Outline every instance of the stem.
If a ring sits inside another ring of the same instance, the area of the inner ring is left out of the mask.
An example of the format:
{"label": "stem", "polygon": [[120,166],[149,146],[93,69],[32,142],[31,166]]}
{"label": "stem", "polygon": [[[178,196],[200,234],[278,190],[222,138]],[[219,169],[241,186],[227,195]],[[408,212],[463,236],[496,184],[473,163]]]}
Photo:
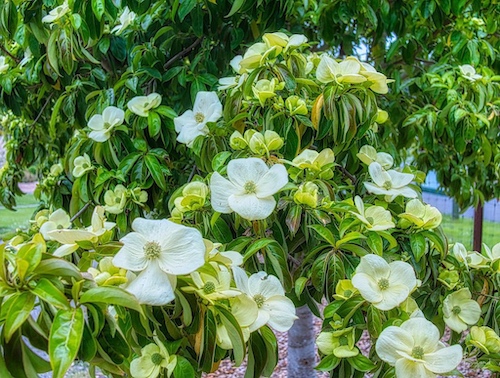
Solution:
{"label": "stem", "polygon": [[30,127],[35,125],[41,116],[43,112],[47,106],[51,99],[54,93],[53,91],[46,100],[44,104],[40,110],[36,117],[30,126]]}
{"label": "stem", "polygon": [[176,61],[181,59],[187,55],[195,48],[200,44],[204,38],[204,36],[202,36],[198,38],[198,39],[185,49],[181,51],[166,62],[164,66],[164,69],[166,69],[176,62]]}
{"label": "stem", "polygon": [[12,59],[18,64],[19,64],[20,60],[21,59],[19,59],[12,54],[2,45],[0,45],[0,49]]}
{"label": "stem", "polygon": [[70,222],[72,222],[76,220],[82,213],[86,211],[89,206],[90,206],[92,202],[90,201],[89,201],[70,219]]}
{"label": "stem", "polygon": [[353,185],[356,185],[357,181],[357,178],[349,172],[348,172],[346,168],[341,165],[337,165],[336,167],[341,171],[343,175],[350,179]]}

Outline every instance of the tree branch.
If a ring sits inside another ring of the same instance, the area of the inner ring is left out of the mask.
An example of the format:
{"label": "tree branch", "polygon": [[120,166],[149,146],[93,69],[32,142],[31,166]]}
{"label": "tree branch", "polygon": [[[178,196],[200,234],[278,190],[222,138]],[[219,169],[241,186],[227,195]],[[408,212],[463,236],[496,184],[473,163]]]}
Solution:
{"label": "tree branch", "polygon": [[29,126],[31,127],[35,125],[41,116],[43,112],[47,106],[51,99],[54,93],[53,91],[49,96],[40,110],[38,114],[31,125]]}
{"label": "tree branch", "polygon": [[19,59],[8,51],[3,45],[0,45],[0,49],[12,59],[18,64],[19,64],[20,60],[21,59]]}
{"label": "tree branch", "polygon": [[336,166],[341,172],[344,176],[350,179],[354,186],[357,182],[357,178],[349,172],[348,172],[346,168],[341,165],[336,165]]}
{"label": "tree branch", "polygon": [[92,202],[90,201],[89,201],[70,219],[71,222],[75,221],[82,213],[86,211],[89,206],[90,206]]}
{"label": "tree branch", "polygon": [[205,36],[201,36],[194,42],[189,46],[175,55],[165,63],[164,68],[164,69],[168,69],[171,65],[175,63],[176,61],[181,59],[187,55],[203,41],[204,37]]}

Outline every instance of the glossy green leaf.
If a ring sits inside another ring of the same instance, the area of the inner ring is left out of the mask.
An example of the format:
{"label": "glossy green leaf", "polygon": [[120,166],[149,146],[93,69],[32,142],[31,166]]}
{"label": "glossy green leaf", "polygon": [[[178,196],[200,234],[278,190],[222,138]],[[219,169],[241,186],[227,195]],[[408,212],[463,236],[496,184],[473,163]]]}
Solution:
{"label": "glossy green leaf", "polygon": [[104,303],[110,305],[117,305],[129,308],[137,311],[142,314],[143,313],[142,309],[135,296],[126,291],[122,289],[117,287],[107,286],[99,287],[92,288],[83,293],[80,297],[80,303]]}
{"label": "glossy green leaf", "polygon": [[36,286],[32,291],[32,293],[49,303],[57,308],[69,308],[69,302],[65,295],[49,280],[45,278],[41,278],[38,282]]}
{"label": "glossy green leaf", "polygon": [[3,333],[6,340],[8,342],[16,330],[26,321],[34,307],[35,303],[35,296],[29,292],[22,292],[12,296],[2,305],[1,318],[5,318],[5,322],[3,328]]}
{"label": "glossy green leaf", "polygon": [[82,308],[74,308],[72,309],[62,309],[58,311],[55,317],[50,331],[49,342],[49,354],[54,378],[63,378],[76,357],[77,353],[79,349],[83,333],[84,323],[84,318]]}

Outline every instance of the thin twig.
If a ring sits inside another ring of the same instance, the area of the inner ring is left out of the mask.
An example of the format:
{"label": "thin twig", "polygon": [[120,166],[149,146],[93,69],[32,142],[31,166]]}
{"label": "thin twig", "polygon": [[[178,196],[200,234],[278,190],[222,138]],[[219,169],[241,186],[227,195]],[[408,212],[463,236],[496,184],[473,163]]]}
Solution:
{"label": "thin twig", "polygon": [[92,203],[93,202],[89,201],[70,219],[71,222],[75,221],[81,214],[87,210],[87,209]]}
{"label": "thin twig", "polygon": [[47,99],[42,107],[40,111],[36,117],[33,122],[30,126],[31,127],[35,125],[41,116],[43,112],[47,106],[51,99],[54,93],[55,92],[52,92]]}
{"label": "thin twig", "polygon": [[197,169],[196,163],[195,166],[194,164],[191,172],[188,178],[188,182],[192,182],[190,181],[192,180]]}
{"label": "thin twig", "polygon": [[18,64],[19,64],[20,60],[21,59],[19,59],[12,54],[2,45],[0,45],[0,49],[12,59]]}
{"label": "thin twig", "polygon": [[353,184],[354,185],[356,185],[357,179],[356,177],[349,172],[348,172],[346,168],[341,165],[337,165],[336,167],[341,171],[343,175],[349,178]]}
{"label": "thin twig", "polygon": [[198,39],[185,49],[181,51],[175,55],[165,63],[164,68],[165,70],[178,60],[181,59],[187,55],[195,48],[201,43],[204,38],[204,36],[202,36],[198,38]]}

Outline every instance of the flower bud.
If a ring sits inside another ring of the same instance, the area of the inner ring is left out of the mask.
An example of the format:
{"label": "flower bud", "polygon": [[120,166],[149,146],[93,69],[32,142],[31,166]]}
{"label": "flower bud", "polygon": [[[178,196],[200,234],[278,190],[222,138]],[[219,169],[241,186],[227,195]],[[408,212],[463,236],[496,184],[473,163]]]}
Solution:
{"label": "flower bud", "polygon": [[467,339],[467,344],[472,345],[478,348],[482,351],[487,354],[493,354],[500,353],[500,338],[492,328],[485,326],[477,327],[479,326],[474,326],[470,328],[470,333]]}
{"label": "flower bud", "polygon": [[279,150],[283,146],[284,142],[280,135],[274,131],[268,130],[266,130],[264,134],[264,138],[266,146],[269,151]]}
{"label": "flower bud", "polygon": [[458,283],[460,279],[458,272],[454,270],[442,270],[439,275],[438,280],[444,284],[448,289],[452,290]]}
{"label": "flower bud", "polygon": [[247,142],[239,131],[234,131],[230,138],[230,145],[232,149],[237,150],[243,150],[248,146]]}
{"label": "flower bud", "polygon": [[312,208],[316,208],[318,203],[318,186],[312,182],[307,182],[300,185],[298,189],[294,195],[294,201],[298,204],[303,204],[308,206]]}
{"label": "flower bud", "polygon": [[307,115],[308,113],[306,102],[301,98],[298,96],[289,96],[285,101],[285,105],[288,110],[292,116],[297,114],[302,115]]}
{"label": "flower bud", "polygon": [[377,115],[375,121],[375,122],[380,124],[384,123],[389,119],[387,111],[381,110],[383,109],[378,109],[377,111]]}
{"label": "flower bud", "polygon": [[250,140],[249,145],[251,151],[256,154],[260,156],[264,155],[268,152],[264,137],[261,133],[257,132],[255,133],[254,133]]}

